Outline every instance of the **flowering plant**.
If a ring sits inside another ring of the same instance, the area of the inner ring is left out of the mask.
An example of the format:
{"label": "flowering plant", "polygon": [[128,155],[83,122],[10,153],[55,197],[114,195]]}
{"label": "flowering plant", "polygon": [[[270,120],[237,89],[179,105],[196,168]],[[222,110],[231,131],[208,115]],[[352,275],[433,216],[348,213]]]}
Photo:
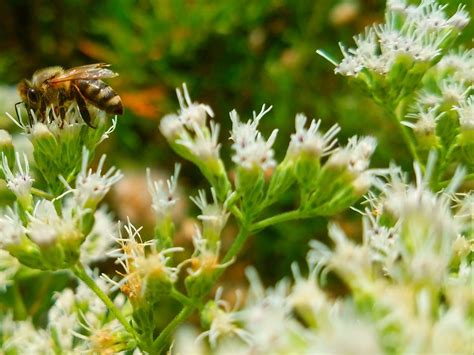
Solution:
{"label": "flowering plant", "polygon": [[[114,131],[117,121],[109,122],[100,110],[93,115],[95,130],[83,123],[76,105],[71,105],[63,122],[55,114],[54,107],[45,116],[51,119],[25,123],[10,116],[31,142],[34,149],[32,157],[17,151],[8,132],[0,130],[1,176],[16,198],[0,217],[0,286],[7,292],[16,292],[11,310],[0,315],[2,349],[7,353],[164,353],[170,350],[176,353],[372,353],[445,352],[472,353],[474,340],[471,330],[474,322],[473,271],[473,242],[474,196],[469,189],[474,169],[473,51],[452,50],[456,37],[470,19],[462,6],[450,18],[434,0],[424,0],[417,7],[398,0],[387,2],[386,24],[373,26],[355,38],[357,47],[348,50],[341,46],[344,57],[334,71],[349,78],[384,108],[388,119],[396,124],[413,159],[414,182],[393,163],[384,169],[370,169],[370,159],[376,148],[375,137],[353,137],[343,146],[336,140],[341,128],[337,124],[322,133],[320,120],[310,120],[303,114],[297,114],[284,160],[277,162],[272,148],[279,132],[275,129],[267,138],[258,129],[260,121],[273,109],[264,105],[245,122],[234,109],[230,112],[233,179],[220,152],[219,125],[210,106],[192,101],[185,83],[178,91],[179,110],[162,118],[159,129],[176,154],[196,165],[209,183],[209,191],[201,190],[191,199],[201,211],[192,237],[194,250],[186,259],[183,248],[176,245],[173,215],[178,199],[179,164],[170,179],[155,181],[148,170],[147,175],[155,221],[154,235],[145,235],[129,221],[115,223],[99,205],[112,186],[123,177],[116,168],[105,169],[105,156],[101,157],[95,169],[89,168],[96,147]],[[232,308],[219,287],[213,299],[207,300],[222,274],[233,263],[247,239],[268,226],[292,220],[332,216],[355,205],[362,197],[362,243],[356,243],[334,222],[328,224],[332,247],[313,239],[307,257],[307,267],[292,265],[293,280],[284,280],[266,291],[253,268],[247,270],[251,288],[243,306],[238,300]],[[47,311],[47,325],[39,328],[30,317],[16,284],[23,278],[43,272],[67,273],[79,280],[76,287],[66,287],[55,294],[55,303]],[[272,208],[290,188],[299,194],[295,209],[275,215]],[[115,261],[116,275],[100,274],[92,268],[93,263],[106,257]],[[222,244],[222,231],[232,218],[239,230],[229,247]],[[334,297],[328,292],[327,278],[336,275],[348,290]],[[194,327],[183,325],[194,312],[199,314],[203,329],[200,335]]]}

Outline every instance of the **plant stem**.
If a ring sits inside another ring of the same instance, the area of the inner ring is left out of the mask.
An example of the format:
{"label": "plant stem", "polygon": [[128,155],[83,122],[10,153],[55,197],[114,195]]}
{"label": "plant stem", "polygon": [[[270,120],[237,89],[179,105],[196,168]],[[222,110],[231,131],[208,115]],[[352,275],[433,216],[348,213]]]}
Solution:
{"label": "plant stem", "polygon": [[258,231],[262,229],[271,225],[288,221],[297,219],[310,217],[310,215],[304,213],[299,210],[295,210],[287,212],[274,216],[268,218],[255,223],[250,226],[250,231]]}
{"label": "plant stem", "polygon": [[115,305],[109,297],[99,288],[95,282],[87,273],[82,264],[79,261],[72,269],[73,273],[91,289],[104,303],[116,318],[131,335],[137,338],[135,331],[120,311]]}
{"label": "plant stem", "polygon": [[[240,230],[234,241],[231,246],[222,260],[222,263],[226,263],[231,260],[235,256],[236,256],[241,249],[243,245],[247,239],[249,235],[249,231],[247,227],[243,225],[242,225]],[[218,273],[219,277],[222,272]],[[223,269],[220,270],[224,271]]]}
{"label": "plant stem", "polygon": [[[180,312],[165,328],[154,342],[152,347],[157,353],[161,352],[178,326],[186,320],[200,304],[202,300],[194,300],[193,302],[187,297],[183,295],[177,290],[173,290],[171,295],[176,299],[177,299],[185,305]],[[232,245],[223,258],[222,263],[225,263],[231,260],[241,249],[248,237],[248,228],[242,225],[240,230]],[[224,268],[220,268],[215,271],[215,281],[219,278],[225,270]],[[210,288],[206,294],[210,292]]]}
{"label": "plant stem", "polygon": [[191,299],[179,291],[173,288],[171,291],[171,296],[178,301],[184,305],[190,305],[193,303]]}
{"label": "plant stem", "polygon": [[425,171],[425,167],[419,156],[414,142],[413,141],[412,137],[409,132],[407,127],[402,124],[401,123],[406,105],[406,100],[401,100],[398,105],[394,106],[395,105],[384,106],[386,111],[399,128],[402,134],[404,140],[413,159],[419,163],[421,167],[423,172]]}
{"label": "plant stem", "polygon": [[184,322],[192,313],[196,307],[197,303],[193,305],[187,305],[182,308],[180,312],[166,327],[160,334],[157,339],[153,342],[152,349],[154,349],[155,353],[159,354],[167,344],[170,338],[178,326]]}
{"label": "plant stem", "polygon": [[407,127],[401,124],[400,121],[397,121],[403,137],[405,141],[414,160],[418,162],[422,168],[423,172],[425,170],[423,162],[421,161],[416,149],[416,147],[408,131]]}
{"label": "plant stem", "polygon": [[36,196],[41,197],[48,200],[52,200],[54,197],[53,195],[42,190],[32,187],[31,189],[31,193]]}
{"label": "plant stem", "polygon": [[24,320],[28,317],[28,313],[24,303],[23,298],[19,289],[18,284],[14,283],[12,288],[14,300],[14,309],[15,319],[20,320]]}
{"label": "plant stem", "polygon": [[229,210],[235,217],[239,222],[242,222],[243,220],[243,216],[241,211],[234,205],[235,206],[231,206]]}

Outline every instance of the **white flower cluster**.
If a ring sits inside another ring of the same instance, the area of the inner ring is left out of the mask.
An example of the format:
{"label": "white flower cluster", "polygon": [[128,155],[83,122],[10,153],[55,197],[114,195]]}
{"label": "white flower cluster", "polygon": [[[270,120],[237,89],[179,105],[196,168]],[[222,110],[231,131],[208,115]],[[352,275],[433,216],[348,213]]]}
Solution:
{"label": "white flower cluster", "polygon": [[[435,149],[444,149],[452,154],[456,146],[465,147],[473,144],[474,134],[474,79],[473,75],[474,69],[474,50],[453,53],[446,56],[436,65],[427,72],[425,80],[426,84],[419,90],[415,103],[411,106],[410,111],[406,116],[407,120],[400,123],[413,129],[421,150]],[[473,158],[468,156],[467,161],[460,161],[466,165],[470,165]],[[453,156],[446,156],[449,161]]]}
{"label": "white flower cluster", "polygon": [[[363,242],[359,244],[351,240],[340,227],[332,224],[328,231],[335,245],[332,249],[318,241],[311,241],[312,250],[308,253],[309,276],[304,277],[297,266],[293,265],[294,282],[282,281],[273,288],[265,290],[254,271],[249,269],[250,290],[246,305],[241,309],[229,306],[228,302],[221,300],[222,291],[216,292],[216,299],[208,304],[208,310],[202,313],[209,318],[208,329],[198,337],[199,342],[208,337],[209,341],[195,348],[200,354],[215,353],[358,353],[382,354],[392,351],[403,353],[470,353],[474,339],[468,314],[474,302],[470,289],[474,270],[467,256],[474,251],[472,241],[472,193],[460,195],[453,194],[462,179],[462,173],[458,174],[442,194],[435,194],[429,190],[430,170],[435,165],[432,157],[424,177],[419,167],[415,165],[416,185],[409,184],[394,167],[389,181],[380,185],[381,193],[368,195],[369,207],[365,210]],[[322,287],[330,272],[336,273],[350,289],[348,296],[331,297]],[[177,349],[186,349],[195,338],[187,328],[177,334]]]}
{"label": "white flower cluster", "polygon": [[[0,323],[0,327],[4,341],[2,348],[5,352],[36,354],[55,354],[54,349],[59,349],[63,352],[70,353],[99,353],[105,351],[121,351],[125,347],[127,336],[123,328],[116,319],[110,320],[107,316],[107,308],[85,284],[80,283],[75,291],[68,288],[54,295],[54,303],[47,313],[48,325],[46,329],[36,328],[31,319],[23,321],[14,321],[8,313]],[[106,293],[108,289],[102,280],[91,274],[97,284]],[[113,302],[119,307],[126,307],[123,297],[117,296]]]}
{"label": "white flower cluster", "polygon": [[266,108],[264,104],[259,114],[253,113],[253,119],[245,123],[241,122],[237,113],[235,110],[230,112],[230,117],[232,121],[232,129],[230,138],[233,142],[232,147],[235,153],[232,159],[238,166],[248,170],[255,169],[255,168],[265,170],[276,167],[276,161],[273,159],[274,153],[271,148],[275,141],[278,132],[277,128],[273,131],[267,141],[257,129],[259,123],[263,116],[271,110],[272,106]]}
{"label": "white flower cluster", "polygon": [[156,250],[155,244],[154,240],[143,242],[140,235],[141,228],[137,228],[129,222],[124,227],[126,235],[124,236],[119,225],[119,235],[115,240],[119,247],[108,252],[109,256],[115,259],[117,263],[124,269],[118,273],[123,277],[118,281],[104,274],[102,277],[109,283],[113,285],[113,289],[119,289],[132,301],[146,297],[146,293],[158,283],[171,286],[177,279],[179,268],[168,265],[170,258],[169,254],[182,251],[184,249],[178,247],[165,249],[160,251]]}
{"label": "white flower cluster", "polygon": [[178,114],[171,114],[164,116],[160,123],[160,129],[162,133],[170,142],[174,142],[179,146],[186,150],[187,155],[206,160],[211,159],[218,159],[220,146],[218,143],[218,138],[220,125],[211,120],[209,129],[207,126],[207,117],[215,117],[212,109],[207,105],[192,102],[186,84],[183,84],[183,94],[180,89],[176,89],[180,107]]}
{"label": "white flower cluster", "polygon": [[384,75],[388,73],[401,55],[408,56],[414,60],[428,63],[440,55],[447,39],[453,32],[458,31],[465,27],[469,21],[469,16],[464,7],[460,6],[454,15],[448,18],[444,12],[446,5],[439,5],[433,0],[422,0],[419,5],[409,5],[403,0],[388,1],[386,16],[386,24],[367,28],[364,34],[355,37],[357,48],[347,50],[341,46],[344,58],[336,68],[334,72],[349,76],[356,76],[365,69]]}
{"label": "white flower cluster", "polygon": [[166,181],[167,188],[165,188],[165,184],[163,180],[154,181],[151,176],[151,172],[148,168],[147,173],[148,190],[151,195],[152,199],[152,207],[156,214],[159,219],[163,218],[170,215],[172,209],[176,204],[178,200],[177,191],[177,183],[180,170],[180,165],[176,164],[174,169],[174,173],[172,177]]}
{"label": "white flower cluster", "polygon": [[19,201],[25,205],[31,204],[31,190],[34,180],[30,174],[29,163],[26,154],[23,154],[23,159],[20,158],[20,154],[16,151],[16,162],[17,172],[15,175],[10,169],[8,160],[5,154],[2,153],[2,167],[6,181],[7,181],[7,186],[17,197]]}
{"label": "white flower cluster", "polygon": [[308,118],[303,114],[296,114],[295,122],[296,132],[291,135],[291,140],[288,149],[288,154],[296,155],[302,152],[306,152],[317,157],[321,157],[331,155],[336,149],[337,140],[336,136],[341,130],[340,126],[336,124],[331,127],[324,135],[320,135],[319,128],[321,124],[321,120],[315,121],[316,120],[311,120],[309,128],[304,128]]}
{"label": "white flower cluster", "polygon": [[119,181],[123,176],[121,172],[114,167],[111,168],[103,174],[102,171],[106,157],[104,154],[100,159],[96,170],[94,173],[91,168],[88,168],[89,162],[89,151],[84,147],[82,151],[82,162],[81,169],[75,180],[75,186],[73,189],[64,177],[60,176],[61,180],[68,190],[66,193],[72,193],[76,204],[83,209],[90,208],[95,209],[109,191],[111,187]]}

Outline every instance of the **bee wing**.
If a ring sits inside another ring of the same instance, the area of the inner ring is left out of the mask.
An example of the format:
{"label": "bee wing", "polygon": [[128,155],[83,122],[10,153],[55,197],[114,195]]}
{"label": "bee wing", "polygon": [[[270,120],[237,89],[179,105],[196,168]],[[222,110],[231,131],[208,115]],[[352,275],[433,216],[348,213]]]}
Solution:
{"label": "bee wing", "polygon": [[49,82],[54,83],[66,81],[77,80],[97,79],[112,78],[119,75],[107,68],[111,65],[104,63],[96,63],[72,68],[67,70],[62,74],[49,80]]}

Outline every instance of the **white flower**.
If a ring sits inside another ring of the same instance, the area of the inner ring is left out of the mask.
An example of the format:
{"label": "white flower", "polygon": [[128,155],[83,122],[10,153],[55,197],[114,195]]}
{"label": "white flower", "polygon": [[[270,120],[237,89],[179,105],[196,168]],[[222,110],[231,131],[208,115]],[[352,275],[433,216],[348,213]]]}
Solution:
{"label": "white flower", "polygon": [[66,289],[55,295],[55,301],[48,312],[48,326],[51,332],[53,329],[57,337],[57,339],[63,351],[73,349],[73,330],[79,325],[79,321],[75,312],[74,308],[76,300],[74,293],[71,289]]}
{"label": "white flower", "polygon": [[412,13],[410,20],[417,23],[420,29],[424,29],[428,31],[446,29],[449,25],[444,10],[448,5],[439,5],[434,1],[429,0],[429,1],[424,0],[417,9],[416,13]]}
{"label": "white flower", "polygon": [[122,324],[116,319],[114,319],[106,323],[90,324],[86,318],[84,323],[81,323],[82,328],[86,331],[80,332],[73,331],[72,333],[74,336],[82,341],[79,346],[75,347],[75,353],[100,354],[109,353],[114,354],[123,353],[127,349],[126,341],[124,338],[124,329]]}
{"label": "white flower", "polygon": [[448,79],[442,80],[440,86],[441,94],[444,100],[450,103],[459,103],[465,100],[467,95],[472,89],[472,87],[466,87],[463,81],[454,80],[452,78]]}
{"label": "white flower", "polygon": [[265,290],[254,269],[248,268],[246,273],[250,283],[250,287],[249,298],[244,309],[238,312],[238,317],[245,325],[245,330],[251,335],[252,343],[252,349],[257,353],[287,353],[290,349],[294,350],[291,345],[301,340],[304,334],[303,327],[299,326],[295,319],[292,316],[292,308],[288,301],[289,286],[287,282],[281,281],[272,289]]}
{"label": "white flower", "polygon": [[201,126],[205,126],[206,122],[207,116],[214,117],[214,114],[210,106],[198,103],[193,103],[191,99],[185,83],[183,83],[183,95],[177,87],[176,91],[180,106],[179,114],[179,118],[182,123],[189,128],[193,128],[194,125]]}
{"label": "white flower", "polygon": [[12,141],[12,137],[9,132],[5,131],[7,130],[0,129],[0,147],[11,146],[12,146],[13,142]]}
{"label": "white flower", "polygon": [[375,138],[369,136],[365,137],[352,136],[349,140],[347,145],[333,153],[327,162],[328,166],[336,166],[345,167],[350,172],[356,176],[360,175],[368,169],[371,156],[375,150],[377,143]]}
{"label": "white flower", "polygon": [[17,197],[21,201],[31,200],[31,190],[34,180],[30,175],[28,158],[27,158],[26,154],[23,154],[23,163],[18,152],[16,152],[16,161],[17,173],[15,174],[10,170],[9,165],[7,158],[2,151],[2,166],[5,177],[7,181],[7,186]]}
{"label": "white flower", "polygon": [[31,320],[19,321],[13,321],[12,316],[7,315],[3,318],[2,327],[2,335],[3,337],[2,350],[7,353],[28,354],[53,354],[52,348],[53,344],[53,340],[45,330],[41,329],[36,329]]}
{"label": "white flower", "polygon": [[371,211],[367,209],[364,217],[362,221],[363,225],[364,240],[367,242],[370,249],[370,257],[372,261],[382,263],[384,270],[390,274],[392,271],[392,267],[399,256],[398,237],[399,239],[399,225],[390,228],[381,224],[380,221],[380,216],[375,217]]}
{"label": "white flower", "polygon": [[13,282],[13,277],[19,269],[20,265],[19,261],[14,257],[4,250],[0,250],[0,292],[5,292],[6,287]]}
{"label": "white flower", "polygon": [[414,164],[415,175],[416,179],[416,186],[406,183],[404,177],[399,174],[392,173],[390,182],[381,188],[384,195],[384,209],[395,217],[404,221],[405,228],[405,232],[410,232],[410,235],[415,238],[432,242],[442,242],[446,240],[454,240],[459,233],[461,225],[453,219],[448,202],[448,191],[452,192],[462,179],[462,172],[457,173],[453,179],[451,184],[445,191],[445,195],[437,195],[429,190],[429,181],[435,157],[432,154],[426,167],[427,172],[424,177],[418,164]]}
{"label": "white flower", "polygon": [[230,307],[229,303],[221,299],[222,293],[222,287],[217,289],[214,301],[215,306],[212,310],[212,321],[209,330],[202,332],[196,339],[196,343],[208,336],[211,347],[215,348],[217,344],[217,340],[222,337],[231,336],[236,335],[245,342],[250,345],[252,342],[252,337],[249,332],[239,327],[238,324],[239,316],[235,312],[238,308],[241,300],[238,298],[233,308]]}
{"label": "white flower", "polygon": [[194,137],[187,131],[182,132],[181,137],[175,142],[187,148],[191,154],[192,154],[203,160],[212,159],[219,159],[220,144],[218,142],[220,125],[210,120],[210,130],[205,126],[200,126],[196,124],[192,126],[194,134]]}
{"label": "white flower", "polygon": [[189,275],[194,276],[215,271],[217,269],[225,269],[234,262],[234,258],[225,263],[219,264],[219,257],[218,253],[220,246],[220,241],[218,241],[216,246],[211,247],[208,239],[203,238],[202,233],[199,227],[195,225],[195,232],[192,238],[194,249],[194,251],[191,258],[186,260],[177,267],[180,268],[187,264],[191,264],[192,267],[186,269]]}
{"label": "white flower", "polygon": [[416,107],[417,112],[407,114],[406,117],[416,119],[416,122],[414,123],[407,121],[402,121],[401,123],[406,126],[412,128],[414,132],[421,136],[426,136],[436,134],[436,128],[438,120],[446,113],[442,112],[436,115],[439,107],[435,106],[427,109],[426,110],[420,106]]}
{"label": "white flower", "polygon": [[8,208],[6,211],[2,211],[0,218],[0,248],[5,248],[10,245],[14,245],[19,243],[21,239],[25,234],[25,229],[17,213],[15,213],[13,209]]}
{"label": "white flower", "polygon": [[406,10],[407,6],[406,2],[403,0],[388,0],[386,4],[386,8],[394,12],[402,12],[402,13]]}
{"label": "white flower", "polygon": [[205,355],[209,353],[206,350],[205,344],[202,342],[197,342],[198,334],[196,328],[190,325],[183,325],[177,329],[173,346],[172,345],[173,354],[182,355],[188,354],[197,355]]}
{"label": "white flower", "polygon": [[28,214],[29,222],[26,231],[31,240],[40,246],[54,244],[54,243],[63,239],[67,240],[68,239],[74,240],[81,237],[81,232],[78,227],[78,219],[82,216],[76,215],[73,216],[72,210],[69,205],[64,207],[60,216],[56,210],[53,202],[46,200],[41,200],[36,205],[32,214]]}
{"label": "white flower", "polygon": [[143,291],[146,287],[147,276],[156,276],[161,277],[171,282],[175,282],[180,268],[166,265],[171,259],[169,254],[182,251],[183,249],[179,247],[170,248],[159,251],[156,250],[154,240],[143,242],[140,235],[141,227],[137,229],[129,221],[124,227],[127,236],[123,236],[120,226],[119,227],[119,235],[115,240],[121,246],[107,254],[116,259],[116,263],[121,265],[125,271],[118,274],[123,277],[119,282],[113,280],[106,275],[101,275],[104,280],[113,285],[112,290],[119,288],[131,299],[141,296]]}
{"label": "white flower", "polygon": [[383,352],[379,343],[379,337],[376,326],[349,312],[345,312],[350,314],[334,314],[329,320],[328,324],[326,324],[317,332],[315,337],[309,338],[312,340],[307,348],[307,354],[361,354],[382,355]]}
{"label": "white flower", "polygon": [[203,221],[205,231],[208,230],[215,235],[219,236],[226,223],[228,218],[230,214],[226,211],[225,207],[218,203],[218,201],[215,190],[211,187],[211,192],[213,200],[212,204],[207,202],[206,194],[204,190],[199,190],[199,193],[197,197],[191,197],[191,199],[200,209],[202,214],[197,217]]}
{"label": "white flower", "polygon": [[94,226],[84,242],[81,246],[81,261],[86,264],[105,260],[108,257],[107,254],[110,249],[115,243],[114,239],[117,235],[117,229],[116,224],[109,213],[108,213],[105,208],[97,209],[94,214]]}
{"label": "white flower", "polygon": [[75,199],[79,206],[84,207],[90,207],[95,208],[108,192],[112,186],[120,180],[123,176],[121,172],[114,167],[110,168],[107,172],[102,175],[102,170],[106,157],[104,154],[100,159],[95,173],[91,169],[87,169],[89,162],[89,151],[85,148],[83,148],[82,157],[82,165],[81,170],[77,176],[75,183],[75,189],[71,188],[65,179],[61,177],[62,180],[65,185],[73,194]]}
{"label": "white flower", "polygon": [[302,151],[307,152],[317,157],[329,155],[334,152],[337,141],[335,137],[341,129],[337,124],[333,125],[323,136],[318,132],[321,122],[321,120],[316,121],[312,120],[308,129],[304,128],[307,118],[304,114],[297,114],[295,120],[296,132],[291,135],[291,141],[288,150],[289,153],[293,154],[297,154]]}
{"label": "white flower", "polygon": [[247,170],[255,168],[266,170],[275,166],[277,164],[273,158],[274,153],[271,148],[275,141],[278,130],[274,130],[267,141],[263,138],[261,134],[257,129],[259,122],[263,116],[271,110],[271,105],[267,110],[264,104],[259,114],[253,113],[253,119],[245,123],[240,122],[237,112],[234,110],[230,112],[230,117],[232,121],[232,129],[230,138],[233,142],[232,147],[235,153],[232,158],[237,165]]}
{"label": "white flower", "polygon": [[453,71],[453,77],[457,80],[463,80],[467,83],[472,84],[474,81],[474,49],[470,48],[472,49],[466,50],[462,50],[458,52],[452,52],[447,54],[443,56],[439,63],[437,64],[437,68],[441,71]]}
{"label": "white flower", "polygon": [[172,177],[166,181],[167,188],[164,187],[165,183],[161,180],[157,181],[153,181],[151,175],[151,171],[147,168],[147,175],[148,189],[150,194],[152,198],[152,207],[156,214],[158,218],[163,218],[170,215],[172,208],[175,206],[178,199],[177,192],[177,183],[180,170],[180,165],[175,163],[174,172]]}
{"label": "white flower", "polygon": [[474,96],[470,95],[466,100],[461,102],[456,106],[454,106],[454,110],[456,110],[458,114],[459,118],[459,122],[462,130],[474,130]]}
{"label": "white flower", "polygon": [[452,26],[453,26],[459,30],[461,30],[469,24],[470,18],[469,13],[465,10],[465,6],[463,5],[459,5],[457,10],[455,14],[451,16],[448,20],[448,24]]}
{"label": "white flower", "polygon": [[340,74],[348,76],[356,76],[364,67],[363,63],[362,63],[360,58],[351,54],[340,44],[339,44],[344,57],[340,63],[336,67],[334,71],[336,74]]}
{"label": "white flower", "polygon": [[424,0],[417,6],[408,6],[404,1],[395,0],[387,3],[386,23],[366,28],[365,33],[355,37],[356,47],[348,50],[340,45],[344,59],[336,67],[335,72],[348,76],[356,76],[365,68],[384,75],[390,71],[397,58],[401,54],[410,56],[417,61],[430,61],[439,56],[445,40],[450,34],[453,27],[460,29],[466,25],[469,20],[468,15],[461,5],[458,10],[451,18],[447,19],[445,12],[446,5],[439,5],[433,0]]}
{"label": "white flower", "polygon": [[352,286],[358,288],[370,287],[371,271],[371,263],[369,249],[366,241],[361,245],[357,245],[348,238],[340,227],[335,224],[330,224],[328,228],[328,234],[335,244],[333,253],[328,263],[328,267],[335,269],[344,279],[347,282]]}
{"label": "white flower", "polygon": [[313,327],[323,321],[323,319],[327,314],[330,307],[330,303],[325,293],[318,285],[318,274],[321,272],[319,267],[310,268],[310,272],[307,278],[302,275],[297,263],[292,263],[291,268],[293,273],[294,283],[288,296],[288,302],[290,306],[294,308],[300,317],[311,327]]}
{"label": "white flower", "polygon": [[160,120],[160,131],[167,139],[172,141],[177,138],[181,136],[186,131],[184,125],[179,118],[179,116],[175,114],[169,114],[165,116]]}

